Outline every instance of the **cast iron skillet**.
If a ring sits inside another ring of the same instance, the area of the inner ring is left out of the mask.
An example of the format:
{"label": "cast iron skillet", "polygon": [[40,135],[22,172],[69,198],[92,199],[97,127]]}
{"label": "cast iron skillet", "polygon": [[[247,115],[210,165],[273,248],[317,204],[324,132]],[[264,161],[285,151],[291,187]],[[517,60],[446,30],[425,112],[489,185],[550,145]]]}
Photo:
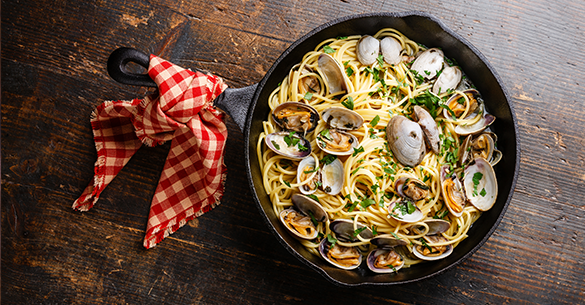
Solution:
{"label": "cast iron skillet", "polygon": [[[320,26],[293,43],[276,61],[259,84],[239,89],[228,89],[215,101],[215,105],[229,114],[243,131],[247,145],[245,153],[248,180],[256,203],[269,227],[282,245],[298,259],[333,282],[344,286],[373,285],[391,285],[418,281],[438,274],[458,264],[479,249],[494,231],[501,220],[511,199],[517,176],[519,165],[519,148],[517,140],[517,128],[513,111],[509,103],[508,95],[501,80],[484,56],[467,41],[449,29],[438,19],[424,12],[403,12],[401,13],[375,13],[343,17]],[[268,96],[286,76],[293,65],[301,61],[303,55],[314,49],[318,43],[328,38],[356,34],[375,34],[378,30],[387,27],[395,28],[411,39],[428,47],[442,47],[446,57],[454,59],[476,86],[483,96],[488,111],[498,117],[491,127],[498,136],[498,147],[503,153],[503,158],[495,168],[498,181],[498,198],[493,208],[483,214],[468,232],[469,237],[462,241],[451,255],[443,260],[415,265],[410,268],[404,268],[395,274],[375,274],[368,270],[364,263],[356,270],[347,271],[333,267],[320,258],[309,253],[283,227],[272,209],[269,197],[264,190],[255,147],[259,136],[262,131],[262,121],[267,118],[270,110],[267,104]],[[126,84],[146,86],[155,86],[148,76],[129,73],[124,67],[130,60],[148,68],[149,56],[133,49],[123,48],[113,52],[108,61],[108,71],[114,79]]]}

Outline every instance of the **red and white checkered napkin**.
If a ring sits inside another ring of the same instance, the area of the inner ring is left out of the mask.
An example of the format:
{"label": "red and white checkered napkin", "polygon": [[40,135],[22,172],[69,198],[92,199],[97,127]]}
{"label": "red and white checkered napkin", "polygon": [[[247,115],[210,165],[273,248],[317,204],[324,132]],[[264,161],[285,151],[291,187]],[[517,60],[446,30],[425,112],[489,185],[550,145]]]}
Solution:
{"label": "red and white checkered napkin", "polygon": [[212,101],[227,88],[220,78],[184,69],[151,54],[148,73],[158,86],[158,94],[130,101],[107,101],[100,105],[92,114],[91,122],[98,158],[95,164],[95,175],[93,180],[74,203],[73,208],[82,211],[87,211],[96,203],[100,194],[142,145],[154,146],[172,139],[171,147],[152,202],[144,244],[145,248],[151,248],[167,236],[173,233],[188,221],[210,210],[218,204],[223,194],[226,169],[223,163],[223,153],[227,136],[227,129],[223,121],[223,114],[213,107]]}

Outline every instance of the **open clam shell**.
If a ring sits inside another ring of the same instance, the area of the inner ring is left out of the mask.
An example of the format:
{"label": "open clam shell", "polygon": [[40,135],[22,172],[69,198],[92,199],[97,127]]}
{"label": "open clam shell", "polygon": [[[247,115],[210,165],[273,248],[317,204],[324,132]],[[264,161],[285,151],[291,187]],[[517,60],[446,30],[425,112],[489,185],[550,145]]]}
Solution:
{"label": "open clam shell", "polygon": [[318,111],[311,106],[310,105],[298,102],[286,102],[277,106],[272,113],[272,118],[277,125],[285,130],[300,132],[304,134],[315,129],[319,121],[320,117]]}
{"label": "open clam shell", "polygon": [[349,155],[353,153],[353,149],[359,147],[359,141],[355,136],[348,132],[342,130],[336,129],[324,129],[318,134],[316,138],[317,146],[322,150],[330,154],[340,156]]}
{"label": "open clam shell", "polygon": [[417,122],[421,127],[423,131],[425,137],[425,141],[427,145],[435,154],[439,154],[440,142],[440,132],[438,126],[436,122],[428,111],[420,106],[416,105],[414,108],[414,112]]}
{"label": "open clam shell", "polygon": [[372,271],[376,273],[389,273],[396,272],[402,268],[405,264],[405,261],[402,255],[397,252],[393,249],[375,249],[367,256],[366,260],[368,268]]}
{"label": "open clam shell", "polygon": [[311,146],[309,141],[300,135],[296,133],[283,131],[284,132],[277,132],[269,134],[265,137],[265,142],[268,147],[275,152],[280,155],[286,158],[295,160],[299,160],[303,159],[311,154]]}
{"label": "open clam shell", "polygon": [[433,85],[432,92],[438,95],[449,90],[455,89],[459,84],[462,78],[462,72],[458,67],[454,66],[448,66],[450,67],[445,67]]}
{"label": "open clam shell", "polygon": [[453,245],[438,246],[434,246],[435,244],[447,242],[447,239],[440,235],[428,235],[423,237],[425,241],[426,245],[420,246],[416,245],[412,248],[412,252],[417,258],[428,261],[440,260],[450,255],[453,251]]}
{"label": "open clam shell", "polygon": [[364,224],[358,222],[356,225],[356,229],[354,231],[354,224],[352,220],[346,219],[338,219],[331,222],[329,226],[330,230],[334,232],[337,239],[346,242],[358,241],[358,235],[363,239],[370,239],[374,237],[372,230]]}
{"label": "open clam shell", "polygon": [[328,222],[328,215],[321,205],[316,201],[310,198],[300,194],[294,194],[291,199],[294,208],[284,209],[279,215],[280,220],[291,233],[301,239],[310,240],[317,238],[319,232],[318,231],[314,222]]}
{"label": "open clam shell", "polygon": [[454,174],[448,173],[449,165],[444,165],[446,166],[441,167],[440,174],[441,188],[442,194],[445,204],[447,208],[453,216],[458,217],[462,215],[465,206],[467,202],[467,198],[460,180]]}
{"label": "open clam shell", "polygon": [[472,164],[466,167],[464,171],[464,176],[463,180],[465,191],[468,201],[480,211],[487,211],[493,206],[497,197],[498,189],[496,176],[491,164],[481,157],[474,159]]}
{"label": "open clam shell", "polygon": [[423,182],[413,177],[402,176],[396,180],[394,184],[394,188],[398,195],[402,197],[407,198],[415,202],[424,199],[428,194],[429,187]]}
{"label": "open clam shell", "polygon": [[313,157],[308,157],[301,160],[298,166],[297,171],[297,183],[299,184],[307,179],[312,173],[316,172],[315,177],[311,180],[304,184],[299,186],[299,191],[304,194],[308,195],[312,194],[317,191],[318,187],[318,183],[315,183],[320,181],[320,174],[319,170],[315,168],[317,163]]}
{"label": "open clam shell", "polygon": [[322,188],[324,192],[330,195],[336,195],[340,193],[343,186],[345,177],[343,164],[337,157],[333,162],[323,165],[321,171],[321,178]]}
{"label": "open clam shell", "polygon": [[322,119],[332,128],[346,131],[349,130],[356,130],[360,128],[363,124],[364,120],[362,116],[356,112],[352,110],[342,107],[329,107],[321,113]]}
{"label": "open clam shell", "polygon": [[407,199],[403,199],[401,200],[396,200],[391,203],[388,208],[389,214],[391,217],[399,221],[407,223],[414,223],[419,221],[423,219],[424,215],[418,207],[411,201]]}
{"label": "open clam shell", "polygon": [[411,228],[416,234],[435,235],[446,231],[450,228],[450,224],[448,221],[440,219],[428,219],[423,222],[427,225],[429,231],[423,232],[427,229],[424,226],[420,225],[415,225]]}
{"label": "open clam shell", "polygon": [[331,55],[323,53],[319,56],[318,61],[318,66],[321,71],[329,89],[329,94],[339,93],[340,92],[347,91],[347,82],[344,69]]}
{"label": "open clam shell", "polygon": [[323,238],[320,244],[318,249],[320,254],[324,260],[328,262],[334,266],[346,270],[350,270],[355,269],[360,266],[363,256],[359,250],[355,247],[348,247],[342,246],[336,243],[333,245],[329,242],[327,238]]}

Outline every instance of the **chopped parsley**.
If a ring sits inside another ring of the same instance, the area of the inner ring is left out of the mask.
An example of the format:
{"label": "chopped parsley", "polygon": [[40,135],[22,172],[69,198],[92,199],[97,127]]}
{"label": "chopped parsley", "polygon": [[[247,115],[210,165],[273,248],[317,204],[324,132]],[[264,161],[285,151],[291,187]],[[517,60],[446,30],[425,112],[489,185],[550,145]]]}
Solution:
{"label": "chopped parsley", "polygon": [[333,139],[331,136],[329,129],[325,129],[320,132],[320,134],[321,136],[330,141],[334,140]]}
{"label": "chopped parsley", "polygon": [[[472,178],[472,179],[474,186],[473,196],[477,196],[478,194],[477,188],[481,179],[483,178],[483,174],[479,172],[475,172]],[[485,195],[485,188],[484,190],[483,189]],[[483,194],[482,196],[484,196]]]}
{"label": "chopped parsley", "polygon": [[375,204],[375,201],[373,199],[367,198],[360,202],[360,205],[365,209],[374,204]]}
{"label": "chopped parsley", "polygon": [[354,101],[352,97],[350,96],[348,96],[347,100],[341,102],[342,105],[347,108],[351,110],[355,109],[354,108]]}
{"label": "chopped parsley", "polygon": [[337,241],[336,237],[335,239],[331,234],[328,234],[327,237],[327,241],[331,244],[331,248],[333,248]]}
{"label": "chopped parsley", "polygon": [[274,147],[278,150],[280,150],[280,146],[273,140],[271,141]]}
{"label": "chopped parsley", "polygon": [[313,93],[308,92],[304,95],[304,99],[308,101],[310,101],[312,99],[313,95]]}
{"label": "chopped parsley", "polygon": [[300,138],[296,137],[294,132],[290,132],[288,135],[284,136],[284,140],[288,147],[293,146],[298,144],[300,140]]}
{"label": "chopped parsley", "polygon": [[347,76],[350,77],[352,76],[354,72],[352,68],[351,67],[347,67],[345,71]]}
{"label": "chopped parsley", "polygon": [[335,53],[335,50],[331,47],[329,45],[325,45],[323,48],[324,53],[328,54]]}
{"label": "chopped parsley", "polygon": [[327,165],[330,164],[337,159],[337,156],[327,154],[329,155],[324,156],[323,159],[319,160],[320,163],[323,163],[323,165]]}
{"label": "chopped parsley", "polygon": [[375,127],[378,123],[380,119],[379,115],[376,115],[372,120],[370,123],[370,126]]}
{"label": "chopped parsley", "polygon": [[363,152],[365,151],[363,147],[364,146],[361,146],[357,148],[354,148],[354,151],[352,155],[354,158],[358,153]]}
{"label": "chopped parsley", "polygon": [[357,237],[360,233],[366,229],[368,228],[364,226],[364,227],[359,228],[353,231],[355,232],[352,233],[353,237]]}
{"label": "chopped parsley", "polygon": [[313,194],[311,194],[307,195],[307,196],[313,199],[318,202],[319,202],[319,200],[317,196]]}
{"label": "chopped parsley", "polygon": [[305,171],[303,171],[304,174],[308,174],[313,173],[319,170],[319,167],[317,167],[311,170]]}
{"label": "chopped parsley", "polygon": [[291,184],[289,182],[285,181],[284,180],[284,184],[288,186],[287,187],[291,188]]}

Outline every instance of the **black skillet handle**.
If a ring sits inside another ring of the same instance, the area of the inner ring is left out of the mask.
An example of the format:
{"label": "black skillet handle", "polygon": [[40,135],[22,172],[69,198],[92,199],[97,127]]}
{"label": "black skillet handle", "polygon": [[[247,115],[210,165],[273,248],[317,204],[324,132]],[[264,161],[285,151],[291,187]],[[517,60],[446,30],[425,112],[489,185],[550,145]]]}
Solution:
{"label": "black skillet handle", "polygon": [[[134,62],[147,69],[148,69],[150,59],[148,55],[138,50],[131,48],[124,47],[114,50],[108,59],[107,68],[109,75],[115,80],[123,84],[150,87],[157,87],[156,83],[150,78],[148,74],[138,74],[129,72],[125,66],[130,62]],[[242,132],[248,115],[248,110],[257,86],[257,84],[245,87],[234,89],[228,88],[214,100],[214,105],[231,116]]]}
{"label": "black skillet handle", "polygon": [[126,68],[126,65],[130,62],[134,62],[147,69],[148,69],[150,59],[148,55],[133,48],[121,47],[112,52],[107,61],[107,69],[110,76],[115,80],[123,84],[150,87],[157,87],[156,83],[150,78],[148,74],[138,74],[129,72]]}

